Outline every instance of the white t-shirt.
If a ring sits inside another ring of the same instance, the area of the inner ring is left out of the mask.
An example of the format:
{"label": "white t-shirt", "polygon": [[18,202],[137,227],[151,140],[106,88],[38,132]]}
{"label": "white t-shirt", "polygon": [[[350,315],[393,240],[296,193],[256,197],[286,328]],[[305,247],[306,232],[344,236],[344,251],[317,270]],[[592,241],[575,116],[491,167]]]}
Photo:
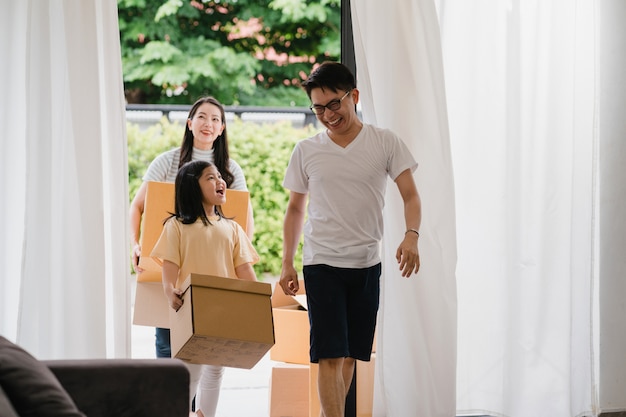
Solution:
{"label": "white t-shirt", "polygon": [[[149,166],[143,178],[144,181],[175,182],[179,166],[180,154],[180,148],[176,148],[161,154],[154,159]],[[233,175],[234,179],[232,184],[228,188],[236,190],[248,191],[245,177],[241,168],[233,159],[229,159],[229,169]],[[214,163],[214,153],[213,149],[207,150],[201,150],[193,147],[192,160],[201,160]]]}
{"label": "white t-shirt", "polygon": [[397,176],[407,169],[415,171],[417,163],[402,140],[392,131],[365,124],[359,134],[347,147],[343,148],[334,143],[325,131],[297,143],[293,151],[282,185],[292,191],[308,195],[308,217],[304,227],[303,265],[327,264],[334,267],[357,268],[367,268],[380,262],[379,244],[383,234],[383,211],[387,177],[395,180]]}

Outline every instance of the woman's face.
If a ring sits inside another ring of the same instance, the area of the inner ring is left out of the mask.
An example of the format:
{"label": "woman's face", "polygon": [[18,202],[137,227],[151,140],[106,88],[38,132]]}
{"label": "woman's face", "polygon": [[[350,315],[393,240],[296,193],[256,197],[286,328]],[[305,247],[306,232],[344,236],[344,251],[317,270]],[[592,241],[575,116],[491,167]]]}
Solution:
{"label": "woman's face", "polygon": [[221,116],[221,112],[219,107],[210,103],[204,103],[199,106],[192,118],[187,120],[188,127],[194,135],[194,147],[199,149],[206,150],[212,149],[215,141],[223,131],[225,126]]}
{"label": "woman's face", "polygon": [[209,166],[204,169],[198,181],[203,197],[203,202],[205,206],[216,206],[225,204],[226,200],[226,182],[222,179],[221,175],[215,166]]}

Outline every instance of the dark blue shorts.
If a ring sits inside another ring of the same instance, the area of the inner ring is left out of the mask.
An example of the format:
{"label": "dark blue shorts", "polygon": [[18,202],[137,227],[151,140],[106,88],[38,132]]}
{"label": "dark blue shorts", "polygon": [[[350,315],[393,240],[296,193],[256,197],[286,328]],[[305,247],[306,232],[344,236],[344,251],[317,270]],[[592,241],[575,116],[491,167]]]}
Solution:
{"label": "dark blue shorts", "polygon": [[368,268],[358,269],[333,267],[326,265],[316,265],[304,266],[303,271],[311,329],[310,336],[310,359],[312,363],[318,363],[320,359],[350,357],[364,361],[370,361],[379,304],[381,263]]}

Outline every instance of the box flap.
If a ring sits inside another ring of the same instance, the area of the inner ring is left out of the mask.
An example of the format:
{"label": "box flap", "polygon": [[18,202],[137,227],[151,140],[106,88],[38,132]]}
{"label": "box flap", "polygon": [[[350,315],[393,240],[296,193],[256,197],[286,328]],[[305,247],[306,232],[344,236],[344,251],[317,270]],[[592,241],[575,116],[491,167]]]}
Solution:
{"label": "box flap", "polygon": [[190,285],[205,287],[217,288],[225,290],[253,293],[271,296],[272,292],[271,284],[262,282],[243,280],[235,278],[230,278],[217,276],[192,273],[186,278],[180,286],[180,288],[185,292]]}
{"label": "box flap", "polygon": [[[280,307],[295,306],[301,305],[305,309],[307,308],[306,299],[305,293],[306,294],[304,282],[303,280],[299,280],[299,289],[297,293],[298,300],[292,296],[284,294],[282,287],[277,283],[275,286],[272,296],[271,301],[274,308]],[[302,305],[302,301],[305,303]]]}
{"label": "box flap", "polygon": [[293,297],[295,300],[299,305],[301,307],[305,309],[308,309],[306,294],[295,294],[297,295]]}

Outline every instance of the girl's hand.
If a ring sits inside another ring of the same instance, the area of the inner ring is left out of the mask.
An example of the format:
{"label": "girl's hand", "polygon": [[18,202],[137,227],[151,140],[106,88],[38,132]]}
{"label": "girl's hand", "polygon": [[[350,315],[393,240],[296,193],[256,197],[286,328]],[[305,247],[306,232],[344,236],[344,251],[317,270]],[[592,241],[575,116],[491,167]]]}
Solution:
{"label": "girl's hand", "polygon": [[170,307],[177,311],[179,310],[183,303],[182,295],[182,291],[176,288],[176,283],[179,272],[179,267],[174,263],[164,259],[162,269],[162,280],[164,292],[168,300]]}
{"label": "girl's hand", "polygon": [[165,288],[165,291],[170,307],[177,311],[182,307],[183,303],[183,294],[181,290],[171,286]]}

